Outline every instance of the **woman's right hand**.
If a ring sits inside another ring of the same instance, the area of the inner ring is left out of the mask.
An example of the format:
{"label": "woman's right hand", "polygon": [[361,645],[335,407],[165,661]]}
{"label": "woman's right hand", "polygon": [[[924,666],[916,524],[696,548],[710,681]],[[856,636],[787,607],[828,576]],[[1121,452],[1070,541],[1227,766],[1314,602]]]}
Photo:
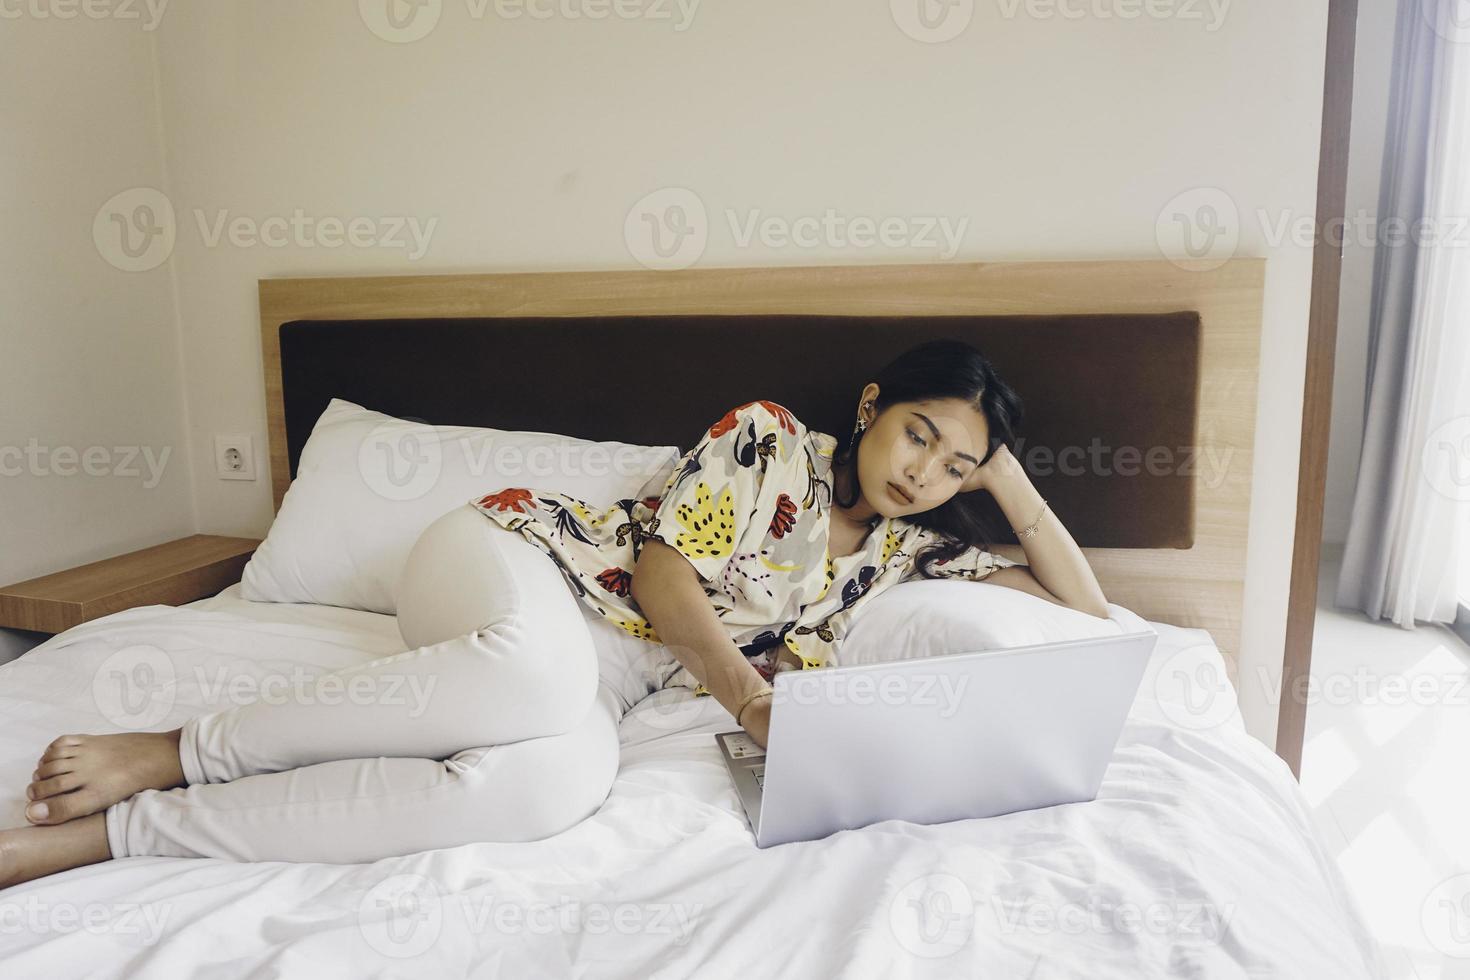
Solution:
{"label": "woman's right hand", "polygon": [[742,728],[764,749],[767,744],[771,714],[772,696],[761,696],[750,702],[741,713]]}

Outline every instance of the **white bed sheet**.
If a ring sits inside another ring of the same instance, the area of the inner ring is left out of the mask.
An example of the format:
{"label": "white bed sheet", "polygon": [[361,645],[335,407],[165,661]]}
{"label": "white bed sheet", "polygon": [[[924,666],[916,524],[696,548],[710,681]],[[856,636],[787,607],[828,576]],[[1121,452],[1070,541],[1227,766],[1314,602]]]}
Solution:
{"label": "white bed sheet", "polygon": [[[1284,763],[1241,728],[1215,646],[1205,632],[1153,623],[1161,638],[1096,802],[925,827],[894,820],[812,842],[758,850],[710,733],[736,727],[719,703],[678,690],[659,692],[635,707],[621,723],[622,767],[608,800],[597,814],[558,836],[533,843],[468,845],[354,866],[136,857],[81,868],[0,891],[0,971],[7,977],[467,976],[636,978],[685,977],[1052,977],[1352,978],[1384,976],[1381,959]],[[246,678],[299,663],[310,674],[403,650],[393,617],[327,607],[246,602],[236,586],[189,606],[135,608],[69,630],[0,668],[0,819],[23,826],[24,789],[41,748],[60,733],[119,731],[98,708],[108,663],[137,662],[137,648],[158,647],[174,667],[156,731],[214,707],[203,694],[223,671]]]}

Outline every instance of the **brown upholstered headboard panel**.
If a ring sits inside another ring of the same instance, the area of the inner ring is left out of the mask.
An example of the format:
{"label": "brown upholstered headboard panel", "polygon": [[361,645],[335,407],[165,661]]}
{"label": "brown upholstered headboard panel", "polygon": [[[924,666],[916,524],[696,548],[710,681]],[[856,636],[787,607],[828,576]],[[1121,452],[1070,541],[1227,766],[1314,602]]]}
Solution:
{"label": "brown upholstered headboard panel", "polygon": [[[1029,474],[1080,542],[1107,598],[1153,621],[1208,630],[1233,670],[1240,641],[1250,508],[1264,260],[1238,257],[1223,264],[1124,259],[1082,261],[480,273],[266,279],[260,282],[261,349],[273,503],[279,509],[309,427],[332,394],[404,417],[512,428],[549,428],[579,436],[689,446],[707,424],[737,403],[762,398],[782,402],[813,427],[841,436],[849,432],[860,387],[894,352],[940,332],[969,340],[987,354],[1027,401],[1021,455]],[[1031,448],[1074,448],[1062,463],[1081,462],[1083,472],[1068,475]],[[1022,546],[997,539],[997,553],[1024,562]]]}
{"label": "brown upholstered headboard panel", "polygon": [[[983,352],[1024,401],[1026,413],[1016,451],[1039,490],[1082,547],[1189,548],[1194,543],[1195,497],[1190,456],[1196,441],[1200,372],[1200,316],[1193,312],[1120,315],[976,316],[716,315],[437,318],[433,319],[297,320],[280,326],[281,375],[291,476],[312,426],[333,396],[386,413],[436,423],[557,432],[590,439],[690,447],[706,427],[734,406],[761,398],[783,404],[814,429],[842,436],[850,432],[860,391],[886,362],[914,344],[942,336],[964,340]],[[997,506],[986,497],[999,542],[1016,542]]]}

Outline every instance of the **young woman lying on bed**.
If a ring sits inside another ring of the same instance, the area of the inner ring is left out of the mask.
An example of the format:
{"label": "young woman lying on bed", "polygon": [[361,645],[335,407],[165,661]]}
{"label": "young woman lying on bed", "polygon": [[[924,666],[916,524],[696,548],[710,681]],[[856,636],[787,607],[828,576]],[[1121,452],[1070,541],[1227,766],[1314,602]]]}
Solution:
{"label": "young woman lying on bed", "polygon": [[[658,497],[620,500],[603,513],[567,496],[522,488],[502,489],[443,516],[418,538],[403,574],[397,622],[409,651],[331,673],[349,691],[355,677],[428,682],[430,709],[412,718],[402,703],[257,702],[197,716],[168,732],[60,736],[43,748],[27,792],[29,826],[0,831],[0,886],[115,857],[141,854],[351,863],[480,841],[532,841],[560,832],[597,811],[617,775],[619,704],[599,691],[598,656],[578,599],[618,628],[666,649],[661,682],[715,697],[762,746],[768,734],[773,673],[828,665],[853,614],[886,588],[914,577],[984,579],[1104,618],[1107,603],[1085,558],[1010,452],[1022,414],[1021,402],[978,351],[959,341],[937,340],[915,347],[886,366],[860,393],[854,430],[845,442],[806,427],[780,404],[763,400],[739,405],[717,421],[682,459]],[[1028,565],[991,554],[974,493],[991,493],[1018,534]]]}

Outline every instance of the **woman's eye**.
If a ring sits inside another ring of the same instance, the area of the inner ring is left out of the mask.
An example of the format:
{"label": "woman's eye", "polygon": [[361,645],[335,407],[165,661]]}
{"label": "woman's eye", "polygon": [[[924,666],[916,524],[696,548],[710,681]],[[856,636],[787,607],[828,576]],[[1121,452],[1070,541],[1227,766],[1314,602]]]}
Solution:
{"label": "woman's eye", "polygon": [[[916,444],[925,445],[922,439],[915,434],[912,429],[906,429],[906,433],[911,437]],[[963,478],[963,474],[951,466],[947,470],[957,479]]]}

